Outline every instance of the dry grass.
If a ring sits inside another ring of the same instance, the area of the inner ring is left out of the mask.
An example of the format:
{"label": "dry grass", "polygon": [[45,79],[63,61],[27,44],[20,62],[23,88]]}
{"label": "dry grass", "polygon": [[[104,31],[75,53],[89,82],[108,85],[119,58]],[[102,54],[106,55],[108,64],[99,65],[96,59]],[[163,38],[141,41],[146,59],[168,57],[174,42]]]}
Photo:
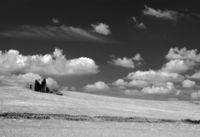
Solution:
{"label": "dry grass", "polygon": [[12,87],[0,87],[0,137],[67,137],[130,137],[128,136],[135,137],[199,137],[200,133],[200,107],[199,102],[169,101],[156,101],[133,99],[126,99],[93,95],[83,93],[69,92],[68,91],[64,92],[64,96],[60,96],[35,92],[25,89]]}
{"label": "dry grass", "polygon": [[70,121],[50,119],[48,120],[28,120],[24,119],[18,120],[5,119],[0,121],[0,136],[3,137],[199,137],[200,129],[200,125],[195,125],[180,123],[151,123],[119,122],[99,122],[77,121]]}

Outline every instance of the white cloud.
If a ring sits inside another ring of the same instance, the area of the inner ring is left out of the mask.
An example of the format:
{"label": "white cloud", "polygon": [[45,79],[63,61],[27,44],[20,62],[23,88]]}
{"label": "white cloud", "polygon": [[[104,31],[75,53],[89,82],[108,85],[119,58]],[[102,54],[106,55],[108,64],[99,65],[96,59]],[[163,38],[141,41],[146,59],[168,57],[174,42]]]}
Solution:
{"label": "white cloud", "polygon": [[93,84],[89,84],[84,87],[84,90],[87,91],[97,91],[108,90],[109,88],[109,87],[106,83],[102,81],[99,81]]}
{"label": "white cloud", "polygon": [[160,85],[154,86],[156,85],[154,85],[150,87],[146,87],[141,90],[141,92],[148,94],[167,94],[172,93],[176,91],[176,88],[175,88],[173,83],[171,82],[167,82],[167,83]]}
{"label": "white cloud", "polygon": [[[37,80],[41,81],[42,79],[42,77],[40,75],[32,73],[25,73],[27,74],[11,75],[1,75],[0,78],[0,85],[8,86],[12,86],[25,87],[27,83],[28,84],[34,84],[35,80]],[[47,85],[50,89],[54,89],[59,87],[57,82],[52,78],[50,78],[50,77],[46,79]]]}
{"label": "white cloud", "polygon": [[133,89],[126,89],[124,92],[125,94],[130,95],[135,95],[142,92],[139,91],[141,90]]}
{"label": "white cloud", "polygon": [[107,35],[111,34],[111,32],[109,26],[109,25],[102,23],[98,23],[96,24],[92,24],[91,26],[93,27],[94,31],[95,32],[103,35]]}
{"label": "white cloud", "polygon": [[67,86],[65,86],[60,89],[63,91],[77,91],[76,87],[72,86],[71,87]]}
{"label": "white cloud", "polygon": [[191,98],[194,99],[200,99],[200,91],[195,92],[191,93]]}
{"label": "white cloud", "polygon": [[[200,55],[196,49],[188,50],[185,48],[180,49],[178,48],[171,48],[166,56],[166,57],[169,61],[165,64],[164,64],[162,68],[157,70],[152,70],[144,71],[138,70],[134,72],[130,72],[127,76],[127,77],[119,79],[113,82],[112,85],[118,88],[125,93],[130,94],[133,90],[133,94],[145,93],[146,94],[167,94],[172,93],[175,95],[184,95],[180,93],[186,90],[189,88],[199,88],[198,82],[190,80],[191,79],[200,79],[200,71],[196,71],[192,76],[188,76],[188,74],[196,69],[200,62]],[[197,95],[197,93],[193,93],[193,97]]]}
{"label": "white cloud", "polygon": [[147,87],[149,84],[149,82],[142,80],[131,80],[128,84],[127,86],[129,87],[133,87],[140,88]]}
{"label": "white cloud", "polygon": [[133,90],[135,95],[135,93],[152,94],[162,94],[177,93],[178,91],[175,86],[174,83],[178,83],[183,81],[184,80],[184,76],[181,75],[176,73],[172,73],[159,71],[150,70],[148,71],[138,71],[129,73],[127,77],[124,79],[119,79],[111,84],[113,85],[120,88],[121,89],[129,94],[130,92],[131,94]]}
{"label": "white cloud", "polygon": [[180,49],[176,47],[175,48],[171,48],[166,56],[166,58],[170,61],[163,66],[162,71],[172,72],[179,73],[183,73],[189,71],[187,70],[192,70],[200,61],[200,54],[198,54],[198,50],[197,49],[193,49],[189,50],[186,48],[185,47]]}
{"label": "white cloud", "polygon": [[191,88],[195,86],[196,82],[194,81],[192,81],[188,79],[187,79],[182,82],[182,86],[185,88]]}
{"label": "white cloud", "polygon": [[71,86],[69,90],[72,91],[77,91],[76,87],[72,86]]}
{"label": "white cloud", "polygon": [[[153,94],[166,94],[178,92],[178,91],[174,85],[174,83],[178,83],[183,81],[185,77],[177,73],[173,73],[165,72],[159,70],[157,71],[151,70],[147,71],[138,71],[129,73],[127,77],[125,79],[121,79],[114,82],[112,83],[116,83],[112,85],[117,86],[119,87],[122,86],[124,87],[120,89],[122,89],[125,91],[127,90],[128,93],[134,90],[134,94],[136,93]],[[139,92],[135,92],[136,90]]]}
{"label": "white cloud", "polygon": [[146,25],[142,22],[138,23],[140,24],[136,24],[137,27],[141,29],[146,29]]}
{"label": "white cloud", "polygon": [[145,5],[145,9],[143,10],[143,14],[146,15],[151,16],[157,18],[169,20],[175,21],[179,18],[184,16],[184,15],[176,11],[170,10],[166,10],[154,9]]}
{"label": "white cloud", "polygon": [[192,76],[189,77],[195,79],[200,79],[200,71],[195,72]]}
{"label": "white cloud", "polygon": [[[92,32],[91,31],[76,27],[63,25],[57,26],[34,26],[22,25],[24,26],[20,26],[15,29],[5,31],[0,33],[0,35],[2,35],[8,37],[20,38],[27,39],[42,39],[64,41],[86,41],[96,42],[111,43],[115,41],[113,41],[101,36],[101,37]],[[107,31],[103,32],[106,33],[106,32]],[[55,20],[54,21],[55,23]]]}
{"label": "white cloud", "polygon": [[132,58],[128,58],[125,57],[121,58],[113,59],[111,63],[114,65],[123,67],[128,68],[135,68],[135,65]]}
{"label": "white cloud", "polygon": [[126,81],[123,79],[119,79],[115,81],[112,83],[112,85],[117,87],[121,89],[130,88],[143,88],[148,86],[150,84],[146,81],[140,80],[136,80]]}
{"label": "white cloud", "polygon": [[61,22],[56,18],[52,18],[52,22],[55,24],[59,24]]}
{"label": "white cloud", "polygon": [[132,19],[134,22],[137,28],[142,29],[146,29],[147,28],[145,24],[143,22],[139,22],[135,16],[133,16]]}
{"label": "white cloud", "polygon": [[136,80],[140,80],[147,81],[152,83],[157,82],[178,82],[183,81],[184,77],[181,75],[176,73],[172,73],[159,71],[150,70],[148,71],[140,71],[132,72],[128,74],[127,79],[134,80],[132,79]]}
{"label": "white cloud", "polygon": [[24,56],[25,55],[20,54],[19,51],[15,50],[10,50],[6,52],[4,52],[0,51],[0,69],[1,73],[13,73],[17,72],[26,73],[30,72],[34,73],[50,75],[72,75],[89,74],[93,74],[98,73],[98,67],[95,62],[91,59],[86,57],[82,57],[73,59],[68,59],[63,55],[62,50],[56,48],[53,54]]}
{"label": "white cloud", "polygon": [[128,68],[134,68],[139,64],[135,64],[137,63],[141,64],[140,60],[141,62],[143,59],[139,53],[138,53],[132,58],[128,58],[126,57],[113,59],[110,63],[114,65],[123,67]]}
{"label": "white cloud", "polygon": [[133,60],[138,61],[142,61],[144,59],[142,58],[140,53],[137,53],[133,58]]}
{"label": "white cloud", "polygon": [[47,86],[51,89],[57,89],[59,87],[57,82],[52,78],[48,77],[46,80]]}
{"label": "white cloud", "polygon": [[197,62],[200,62],[200,54],[199,54],[197,49],[193,49],[189,50],[186,48],[185,47],[180,49],[176,47],[174,48],[170,48],[170,49],[167,55],[166,56],[167,59],[172,60],[176,59],[183,60],[189,60]]}
{"label": "white cloud", "polygon": [[161,70],[163,71],[175,73],[182,73],[188,71],[190,69],[192,69],[195,64],[194,62],[185,60],[175,59],[173,60],[171,60],[165,64]]}
{"label": "white cloud", "polygon": [[123,79],[119,79],[115,81],[111,84],[118,87],[122,89],[125,88],[126,85],[127,87],[128,83],[129,82],[127,82]]}

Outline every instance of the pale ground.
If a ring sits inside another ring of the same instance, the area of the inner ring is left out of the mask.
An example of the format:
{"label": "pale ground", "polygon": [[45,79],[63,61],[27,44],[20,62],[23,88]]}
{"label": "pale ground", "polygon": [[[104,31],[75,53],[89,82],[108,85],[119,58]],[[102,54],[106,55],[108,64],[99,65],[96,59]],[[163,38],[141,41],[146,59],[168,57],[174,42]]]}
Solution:
{"label": "pale ground", "polygon": [[[187,119],[200,120],[200,105],[182,101],[156,101],[133,99],[127,99],[92,95],[84,93],[70,92],[65,92],[65,96],[60,96],[42,93],[39,93],[14,87],[5,87],[0,89],[0,113],[7,112],[14,112],[45,113],[78,115],[101,116],[143,117],[147,118],[166,119],[175,119],[173,120]],[[132,136],[139,137],[200,137],[200,125],[196,125],[183,123],[141,123],[133,122],[129,123],[125,122],[97,122],[54,120],[33,120],[21,119],[17,120],[0,118],[0,137],[47,137],[55,137],[59,136],[68,137],[98,137],[102,136],[111,137],[128,137]]]}
{"label": "pale ground", "polygon": [[81,122],[71,121],[49,120],[45,120],[39,121],[41,120],[2,120],[0,123],[0,137],[200,137],[200,126],[196,125],[177,123],[174,124],[170,123],[130,123],[108,122]]}

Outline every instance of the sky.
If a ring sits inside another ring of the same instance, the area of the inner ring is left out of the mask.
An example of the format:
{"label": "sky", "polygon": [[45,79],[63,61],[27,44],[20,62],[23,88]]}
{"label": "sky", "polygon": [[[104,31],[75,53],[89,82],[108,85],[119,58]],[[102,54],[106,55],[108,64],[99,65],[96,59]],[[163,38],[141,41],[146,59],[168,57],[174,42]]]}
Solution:
{"label": "sky", "polygon": [[0,86],[24,86],[28,82],[32,82],[36,79],[47,78],[47,83],[50,87],[74,91],[85,92],[96,94],[121,97],[166,100],[200,100],[200,55],[199,50],[200,38],[200,10],[198,6],[198,1],[164,0],[163,1],[155,0],[116,1],[112,0],[72,0],[53,0],[49,1],[27,0],[7,0],[0,3]]}

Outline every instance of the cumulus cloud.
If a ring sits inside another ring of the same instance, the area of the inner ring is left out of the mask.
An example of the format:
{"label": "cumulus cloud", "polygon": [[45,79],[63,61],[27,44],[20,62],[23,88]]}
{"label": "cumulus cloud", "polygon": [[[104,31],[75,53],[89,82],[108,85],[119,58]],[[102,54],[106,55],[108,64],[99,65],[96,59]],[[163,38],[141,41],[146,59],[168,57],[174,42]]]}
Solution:
{"label": "cumulus cloud", "polygon": [[179,83],[183,81],[184,80],[184,76],[181,75],[176,73],[164,72],[159,70],[157,71],[151,70],[147,71],[143,71],[137,70],[139,71],[129,73],[126,78],[123,79],[119,79],[113,82],[112,85],[119,88],[125,92],[126,93],[132,93],[133,90],[134,92],[134,94],[141,94],[139,93],[146,94],[163,94],[177,93],[178,91],[175,86],[174,83]]}
{"label": "cumulus cloud", "polygon": [[185,77],[177,73],[165,72],[164,72],[160,70],[154,71],[156,70],[143,71],[137,70],[139,71],[132,72],[127,75],[128,76],[123,79],[119,79],[113,82],[112,85],[119,88],[128,94],[162,94],[162,95],[171,93],[175,94],[179,91],[174,84],[177,83],[182,83],[183,80],[184,82]]}
{"label": "cumulus cloud", "polygon": [[59,24],[61,22],[56,18],[52,18],[52,22],[55,24]]}
{"label": "cumulus cloud", "polygon": [[194,49],[189,50],[186,48],[185,47],[180,49],[176,47],[175,48],[171,48],[166,56],[166,58],[170,61],[163,66],[162,71],[173,72],[178,73],[182,73],[187,72],[187,71],[192,69],[197,65],[199,64],[200,60],[200,53],[199,55],[198,50]]}
{"label": "cumulus cloud", "polygon": [[[161,95],[169,94],[173,94],[177,96],[180,95],[184,95],[180,92],[185,91],[189,88],[192,90],[199,88],[198,81],[196,81],[200,79],[200,71],[195,71],[197,72],[190,76],[188,75],[195,70],[199,64],[200,60],[200,55],[196,49],[193,49],[189,50],[185,48],[181,48],[181,49],[174,47],[176,48],[171,48],[166,56],[165,56],[168,60],[169,61],[160,68],[162,69],[155,70],[151,70],[143,71],[139,70],[132,72],[131,72],[124,78],[122,78],[118,79],[111,84],[113,86],[119,88],[120,91],[124,91],[125,94],[131,94],[129,93],[138,94],[163,94]],[[195,91],[192,96],[196,96],[198,95]],[[192,79],[194,80],[189,80]]]}
{"label": "cumulus cloud", "polygon": [[138,61],[142,61],[144,59],[142,58],[140,53],[137,53],[133,58],[133,60]]}
{"label": "cumulus cloud", "polygon": [[139,62],[143,60],[140,54],[138,53],[132,58],[128,58],[126,57],[113,59],[110,63],[114,65],[123,67],[128,68],[134,68],[137,66],[135,65],[141,64],[141,62]]}
{"label": "cumulus cloud", "polygon": [[176,92],[176,90],[173,83],[171,82],[167,82],[166,84],[158,85],[154,86],[156,85],[154,85],[150,87],[146,87],[141,90],[141,92],[148,94],[164,94],[173,93],[175,90]]}
{"label": "cumulus cloud", "polygon": [[90,25],[93,27],[93,31],[100,34],[104,35],[108,35],[112,33],[111,32],[109,25],[102,23],[99,23],[95,24]]}
{"label": "cumulus cloud", "polygon": [[122,89],[129,88],[140,88],[147,87],[149,85],[148,82],[141,80],[136,80],[126,81],[123,79],[119,79],[115,81],[112,83],[112,85]]}
{"label": "cumulus cloud", "polygon": [[146,29],[147,28],[145,24],[143,22],[139,22],[135,16],[133,16],[132,19],[134,22],[137,28],[142,29]]}
{"label": "cumulus cloud", "polygon": [[127,77],[125,78],[129,79],[134,80],[132,79],[137,80],[142,80],[152,82],[170,82],[168,81],[174,82],[178,82],[183,81],[184,77],[182,75],[175,73],[173,73],[158,71],[151,70],[147,71],[139,71],[141,70],[138,71],[129,73]]}
{"label": "cumulus cloud", "polygon": [[195,79],[200,79],[200,71],[195,72],[192,76],[189,77]]}
{"label": "cumulus cloud", "polygon": [[77,90],[76,87],[72,86],[71,87],[65,86],[66,87],[62,87],[61,90],[64,91],[76,91]]}
{"label": "cumulus cloud", "polygon": [[[32,84],[33,84],[35,80],[37,80],[41,81],[42,79],[42,77],[40,75],[32,73],[25,73],[27,74],[23,74],[15,75],[16,74],[10,75],[1,75],[0,78],[0,85],[5,86],[12,86],[25,87],[27,83]],[[51,89],[55,89],[59,87],[57,82],[52,78],[48,77],[47,79],[46,77],[47,86]]]}
{"label": "cumulus cloud", "polygon": [[114,65],[123,67],[128,68],[135,68],[135,65],[132,58],[128,58],[124,57],[123,58],[119,58],[115,59],[112,60],[112,64],[114,64]]}
{"label": "cumulus cloud", "polygon": [[186,60],[174,59],[175,60],[171,60],[168,62],[163,66],[162,71],[177,73],[182,73],[188,71],[190,69],[192,69],[195,64],[194,62]]}
{"label": "cumulus cloud", "polygon": [[200,54],[199,54],[197,49],[193,49],[189,50],[185,47],[180,49],[176,47],[174,48],[170,48],[170,49],[167,55],[166,56],[167,59],[172,60],[176,59],[183,60],[192,60],[190,61],[200,62]]}
{"label": "cumulus cloud", "polygon": [[122,89],[125,88],[126,85],[127,87],[128,83],[129,82],[127,82],[123,79],[118,79],[112,83],[112,85],[116,86]]}
{"label": "cumulus cloud", "polygon": [[147,87],[149,84],[149,82],[142,80],[134,80],[134,79],[130,81],[127,86],[130,87],[140,88]]}
{"label": "cumulus cloud", "polygon": [[[101,37],[92,32],[91,31],[76,27],[63,25],[57,26],[34,26],[22,25],[24,26],[20,26],[12,30],[8,30],[3,32],[0,32],[0,36],[1,35],[8,37],[20,38],[27,39],[46,39],[50,40],[69,41],[84,41],[97,42],[110,43],[115,42],[104,37]],[[58,22],[55,20],[54,18],[54,22]]]}
{"label": "cumulus cloud", "polygon": [[191,88],[195,86],[196,82],[188,79],[187,79],[182,82],[182,86],[185,88]]}
{"label": "cumulus cloud", "polygon": [[98,67],[95,62],[95,61],[91,59],[86,57],[82,57],[73,59],[66,59],[65,54],[64,56],[62,50],[56,48],[53,54],[37,55],[30,55],[26,56],[19,53],[19,51],[11,49],[5,52],[0,51],[0,73],[17,73],[15,72],[26,73],[30,72],[34,73],[50,75],[72,75],[89,74],[93,74],[98,73]]}
{"label": "cumulus cloud", "polygon": [[200,91],[195,92],[191,93],[191,98],[194,99],[200,99]]}
{"label": "cumulus cloud", "polygon": [[109,88],[109,87],[106,83],[102,81],[99,81],[93,84],[89,84],[84,87],[84,90],[87,91],[97,91],[108,90]]}
{"label": "cumulus cloud", "polygon": [[51,89],[57,89],[59,87],[57,82],[52,78],[48,77],[46,80],[47,86]]}
{"label": "cumulus cloud", "polygon": [[177,19],[184,16],[185,15],[176,11],[170,10],[164,10],[156,9],[149,7],[146,5],[145,4],[145,9],[143,10],[143,14],[146,15],[151,16],[157,18],[168,20],[176,21]]}

